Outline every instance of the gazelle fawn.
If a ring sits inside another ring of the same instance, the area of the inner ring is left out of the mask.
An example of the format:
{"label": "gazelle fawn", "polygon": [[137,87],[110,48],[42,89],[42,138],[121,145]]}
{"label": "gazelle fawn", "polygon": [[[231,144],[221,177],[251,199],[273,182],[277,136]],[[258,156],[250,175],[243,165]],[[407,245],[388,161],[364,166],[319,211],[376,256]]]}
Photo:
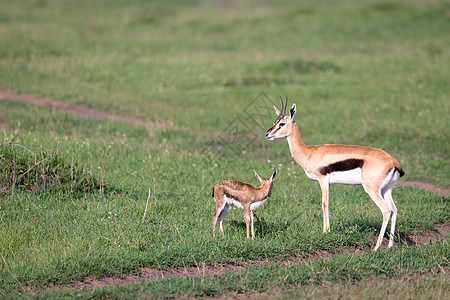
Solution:
{"label": "gazelle fawn", "polygon": [[271,196],[271,192],[273,185],[273,178],[277,175],[277,170],[275,170],[270,178],[266,179],[262,178],[255,170],[255,175],[261,183],[260,187],[256,188],[249,184],[233,180],[226,180],[214,186],[212,196],[215,200],[216,204],[216,211],[213,217],[212,223],[213,227],[213,235],[215,238],[215,227],[217,222],[219,222],[219,226],[223,236],[224,235],[223,226],[223,219],[230,210],[235,206],[236,206],[244,210],[244,214],[247,230],[247,238],[250,238],[250,224],[251,228],[252,239],[254,238],[253,217],[253,210],[260,206],[263,203]]}
{"label": "gazelle fawn", "polygon": [[289,115],[285,115],[287,104],[286,96],[286,104],[282,105],[281,111],[274,106],[277,117],[272,126],[266,133],[266,139],[271,140],[286,137],[292,157],[304,170],[308,178],[319,182],[322,193],[323,227],[323,232],[330,231],[328,208],[329,192],[330,184],[335,183],[351,185],[362,185],[367,193],[382,212],[383,220],[379,236],[373,250],[375,251],[380,247],[389,219],[391,220],[391,229],[388,247],[392,247],[397,214],[397,210],[392,197],[392,189],[399,177],[403,176],[404,172],[396,159],[381,149],[350,145],[328,144],[307,146],[303,142],[298,128],[294,119],[296,112],[295,102],[289,110]]}

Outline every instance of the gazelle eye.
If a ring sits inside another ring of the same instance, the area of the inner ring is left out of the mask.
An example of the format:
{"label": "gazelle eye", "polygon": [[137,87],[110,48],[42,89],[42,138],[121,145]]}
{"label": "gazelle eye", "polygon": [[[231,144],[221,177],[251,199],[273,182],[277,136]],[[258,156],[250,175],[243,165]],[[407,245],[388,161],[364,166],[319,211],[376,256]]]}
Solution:
{"label": "gazelle eye", "polygon": [[285,124],[286,123],[281,123],[280,122],[279,127],[283,127]]}

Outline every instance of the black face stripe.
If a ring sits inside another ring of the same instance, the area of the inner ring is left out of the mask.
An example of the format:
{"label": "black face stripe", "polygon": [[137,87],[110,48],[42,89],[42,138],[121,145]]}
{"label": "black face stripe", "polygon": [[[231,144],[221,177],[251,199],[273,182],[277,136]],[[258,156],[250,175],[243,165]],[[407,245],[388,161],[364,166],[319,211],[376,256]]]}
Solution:
{"label": "black face stripe", "polygon": [[282,128],[280,127],[276,128],[276,130],[272,133],[274,134],[280,129]]}
{"label": "black face stripe", "polygon": [[322,176],[323,175],[329,174],[334,172],[347,171],[352,170],[358,168],[362,168],[363,164],[364,164],[364,160],[360,159],[349,159],[341,161],[319,168],[319,172]]}
{"label": "black face stripe", "polygon": [[268,133],[272,130],[273,130],[274,127],[277,126],[276,130],[272,133],[274,134],[280,129],[283,127],[284,127],[285,123],[283,126],[279,126],[281,125],[279,124],[282,118],[283,117],[281,117],[277,118],[274,122],[274,126],[266,132],[266,134]]}

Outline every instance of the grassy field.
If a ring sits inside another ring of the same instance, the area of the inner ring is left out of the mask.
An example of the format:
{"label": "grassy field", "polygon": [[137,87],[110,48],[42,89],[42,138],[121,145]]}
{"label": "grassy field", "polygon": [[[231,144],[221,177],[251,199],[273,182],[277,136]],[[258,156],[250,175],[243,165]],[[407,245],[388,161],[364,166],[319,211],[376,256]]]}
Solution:
{"label": "grassy field", "polygon": [[[383,148],[396,157],[407,173],[403,180],[415,180],[449,188],[450,160],[450,87],[449,83],[450,5],[444,1],[304,1],[296,5],[288,1],[201,1],[189,2],[97,0],[93,1],[20,0],[0,2],[0,89],[92,108],[147,122],[148,127],[107,120],[88,119],[28,103],[0,98],[0,297],[72,298],[77,295],[88,298],[195,297],[260,293],[278,297],[336,297],[380,286],[383,295],[391,288],[385,278],[400,281],[395,293],[437,299],[448,294],[448,275],[440,274],[449,268],[448,235],[442,242],[421,246],[396,246],[370,253],[383,216],[361,187],[333,186],[330,201],[331,233],[323,235],[319,185],[307,179],[301,168],[292,161],[286,141],[265,141],[264,134],[275,118],[271,103],[278,105],[281,94],[297,104],[296,120],[306,144],[345,143]],[[215,209],[210,187],[225,179],[236,179],[256,185],[253,169],[267,177],[278,167],[272,197],[256,211],[256,240],[246,241],[242,210],[230,211],[224,223],[226,237],[212,238],[211,218]],[[264,260],[275,262],[224,274],[170,279],[77,291],[56,290],[35,293],[51,285],[69,284],[87,276],[100,277],[137,273],[141,267],[163,269]],[[401,236],[430,229],[449,220],[449,199],[420,189],[396,186],[392,194],[399,210],[397,229]],[[364,249],[357,255],[342,255],[304,263],[282,264],[278,260],[355,248]],[[420,281],[407,280],[421,274]]]}

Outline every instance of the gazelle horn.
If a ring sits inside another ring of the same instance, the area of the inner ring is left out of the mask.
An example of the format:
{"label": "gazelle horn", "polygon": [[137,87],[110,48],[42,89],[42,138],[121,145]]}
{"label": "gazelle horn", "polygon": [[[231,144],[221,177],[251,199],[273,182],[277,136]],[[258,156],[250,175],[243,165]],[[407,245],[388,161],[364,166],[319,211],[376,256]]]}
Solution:
{"label": "gazelle horn", "polygon": [[284,108],[283,110],[284,106],[283,100],[281,95],[280,97],[282,105],[280,112],[279,117],[284,116]]}
{"label": "gazelle horn", "polygon": [[287,106],[288,99],[286,95],[286,103],[285,103],[283,115],[285,115],[286,110]]}

